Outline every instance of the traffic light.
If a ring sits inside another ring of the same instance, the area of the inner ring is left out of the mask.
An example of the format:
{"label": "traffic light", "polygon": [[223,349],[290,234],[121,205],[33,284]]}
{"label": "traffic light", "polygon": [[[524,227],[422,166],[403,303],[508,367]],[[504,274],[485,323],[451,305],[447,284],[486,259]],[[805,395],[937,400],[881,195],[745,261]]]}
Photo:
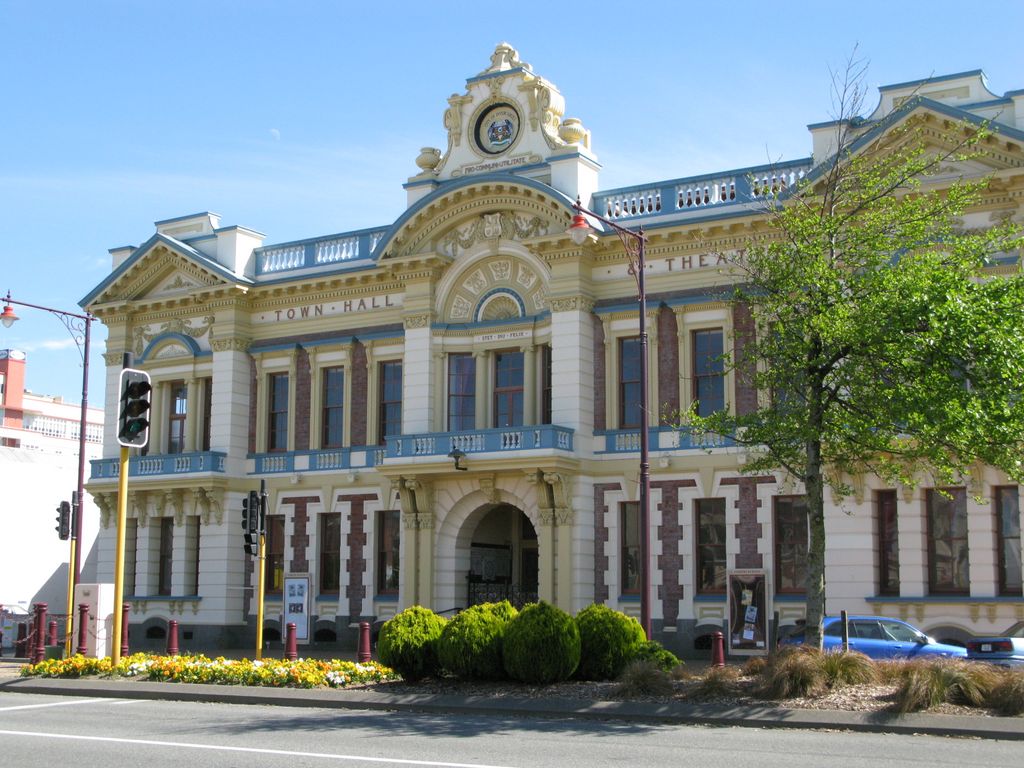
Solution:
{"label": "traffic light", "polygon": [[244,547],[247,554],[254,555],[258,554],[258,541],[260,517],[260,498],[258,492],[251,491],[242,499],[242,526],[244,533],[245,543]]}
{"label": "traffic light", "polygon": [[59,539],[67,541],[70,537],[71,505],[66,501],[62,501],[56,509],[58,514],[56,518],[57,524],[54,529],[58,532]]}
{"label": "traffic light", "polygon": [[128,447],[145,447],[148,442],[150,399],[152,387],[149,374],[140,370],[126,368],[121,371],[120,384],[120,413],[117,439],[120,445]]}

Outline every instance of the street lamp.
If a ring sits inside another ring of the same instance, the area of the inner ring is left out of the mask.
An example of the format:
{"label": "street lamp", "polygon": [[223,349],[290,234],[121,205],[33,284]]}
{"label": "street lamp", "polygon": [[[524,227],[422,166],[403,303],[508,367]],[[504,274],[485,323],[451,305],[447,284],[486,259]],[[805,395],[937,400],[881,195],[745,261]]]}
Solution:
{"label": "street lamp", "polygon": [[[77,314],[30,303],[12,300],[9,290],[3,301],[5,306],[0,316],[0,322],[6,328],[10,328],[19,318],[15,313],[12,305],[32,308],[49,312],[58,318],[66,328],[79,349],[83,362],[83,374],[80,419],[77,495],[78,511],[74,518],[72,537],[74,542],[80,542],[82,533],[82,512],[85,500],[84,492],[86,445],[89,360],[92,316],[88,314]],[[71,566],[75,585],[79,581],[81,566],[81,549],[76,545]],[[69,595],[69,601],[74,596]]]}
{"label": "street lamp", "polygon": [[587,221],[588,217],[601,221],[615,232],[621,241],[629,261],[629,272],[636,281],[639,310],[640,366],[640,468],[639,483],[640,543],[641,616],[640,622],[647,638],[651,640],[651,617],[650,604],[651,582],[650,555],[650,523],[649,494],[650,488],[648,422],[648,341],[646,325],[645,252],[646,237],[641,226],[638,230],[628,229],[583,207],[578,197],[574,205],[575,212],[568,233],[575,245],[582,245],[594,231]]}

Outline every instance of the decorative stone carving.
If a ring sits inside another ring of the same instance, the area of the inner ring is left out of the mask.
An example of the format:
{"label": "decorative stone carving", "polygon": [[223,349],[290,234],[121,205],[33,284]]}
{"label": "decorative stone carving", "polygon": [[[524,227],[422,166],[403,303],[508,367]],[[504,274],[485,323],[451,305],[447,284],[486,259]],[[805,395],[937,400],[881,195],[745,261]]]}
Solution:
{"label": "decorative stone carving", "polygon": [[190,325],[191,321],[181,318],[176,318],[160,325],[156,332],[149,332],[149,326],[140,326],[133,329],[134,352],[136,356],[141,356],[147,345],[158,336],[168,333],[178,333],[195,339],[200,338],[209,332],[215,321],[214,316],[206,316],[200,320],[201,325],[195,328]]}
{"label": "decorative stone carving", "polygon": [[496,239],[521,240],[548,234],[552,226],[539,216],[529,216],[506,211],[498,213],[485,214],[470,223],[454,229],[439,240],[438,251],[454,258],[460,250],[468,249],[479,241]]}
{"label": "decorative stone carving", "polygon": [[594,303],[593,300],[582,296],[572,296],[570,297],[562,297],[550,299],[550,304],[552,311],[578,311],[589,312],[593,310]]}
{"label": "decorative stone carving", "polygon": [[559,137],[567,144],[574,144],[578,143],[585,137],[587,133],[580,120],[573,118],[568,118],[564,120],[559,128]]}
{"label": "decorative stone carving", "polygon": [[410,315],[403,318],[404,327],[407,329],[411,329],[428,327],[430,320],[430,316],[427,312],[423,314]]}
{"label": "decorative stone carving", "polygon": [[103,529],[107,529],[109,527],[113,513],[113,508],[116,502],[116,495],[112,493],[100,493],[93,494],[93,498],[100,512],[100,524]]}
{"label": "decorative stone carving", "polygon": [[106,366],[121,366],[123,359],[124,351],[118,351],[116,352],[108,352],[103,354],[103,358]]}
{"label": "decorative stone carving", "polygon": [[251,340],[243,337],[228,337],[222,338],[211,339],[211,347],[214,352],[234,351],[239,352],[247,352],[251,344]]}
{"label": "decorative stone carving", "polygon": [[417,166],[424,172],[433,172],[439,164],[441,159],[441,153],[439,149],[431,147],[423,147],[420,152],[415,161]]}

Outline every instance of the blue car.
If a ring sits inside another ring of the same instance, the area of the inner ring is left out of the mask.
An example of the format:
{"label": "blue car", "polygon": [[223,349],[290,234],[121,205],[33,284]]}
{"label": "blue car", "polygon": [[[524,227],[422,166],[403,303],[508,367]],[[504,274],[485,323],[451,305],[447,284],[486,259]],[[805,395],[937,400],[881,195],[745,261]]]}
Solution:
{"label": "blue car", "polygon": [[1024,666],[1024,625],[1004,636],[975,638],[967,642],[967,655],[968,659],[983,661],[1003,666]]}
{"label": "blue car", "polygon": [[[938,643],[908,623],[887,617],[857,615],[848,617],[849,637],[849,648],[877,660],[935,657],[949,657],[966,658],[967,650],[963,647]],[[842,648],[842,622],[839,616],[828,616],[823,620],[823,650],[836,652]],[[802,645],[804,637],[803,628],[780,638],[780,644]]]}

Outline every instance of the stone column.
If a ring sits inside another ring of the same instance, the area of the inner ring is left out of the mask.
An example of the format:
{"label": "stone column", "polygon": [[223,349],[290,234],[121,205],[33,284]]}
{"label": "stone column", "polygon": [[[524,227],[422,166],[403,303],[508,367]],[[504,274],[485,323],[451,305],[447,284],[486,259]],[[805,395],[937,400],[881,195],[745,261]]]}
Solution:
{"label": "stone column", "polygon": [[150,420],[148,450],[149,455],[160,455],[166,452],[166,446],[164,442],[164,429],[167,417],[166,398],[166,382],[153,382],[151,397]]}

